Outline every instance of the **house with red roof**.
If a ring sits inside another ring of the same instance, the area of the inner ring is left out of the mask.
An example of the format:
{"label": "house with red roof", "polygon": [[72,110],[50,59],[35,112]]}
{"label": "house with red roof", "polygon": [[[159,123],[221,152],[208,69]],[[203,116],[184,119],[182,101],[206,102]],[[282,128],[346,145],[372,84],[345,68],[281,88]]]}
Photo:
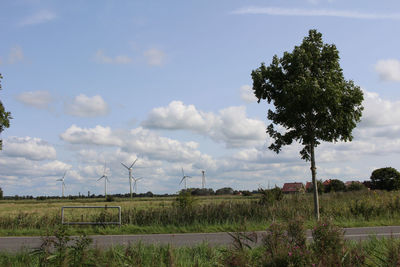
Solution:
{"label": "house with red roof", "polygon": [[285,193],[304,193],[305,191],[304,184],[302,183],[286,183],[283,185],[282,192]]}

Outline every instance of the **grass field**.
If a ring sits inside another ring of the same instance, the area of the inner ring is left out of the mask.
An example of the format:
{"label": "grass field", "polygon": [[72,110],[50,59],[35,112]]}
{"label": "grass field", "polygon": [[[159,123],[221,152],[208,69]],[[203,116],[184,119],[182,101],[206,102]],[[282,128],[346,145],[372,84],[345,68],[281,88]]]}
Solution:
{"label": "grass field", "polygon": [[[259,203],[260,196],[256,195],[248,197],[240,196],[211,196],[190,198],[190,202],[178,202],[175,197],[162,197],[123,199],[116,199],[112,202],[106,202],[101,199],[53,200],[38,200],[0,201],[0,235],[4,236],[17,235],[43,235],[51,231],[61,223],[61,206],[122,206],[122,226],[70,226],[71,231],[76,234],[82,233],[91,234],[127,234],[148,233],[205,232],[247,230],[263,230],[273,222],[286,221],[293,218],[300,217],[304,219],[306,225],[310,227],[314,224],[313,213],[312,194],[300,194],[298,195],[285,195],[282,200],[263,204]],[[400,225],[400,192],[368,191],[333,193],[320,195],[321,217],[330,218],[338,225],[344,227],[390,225]],[[115,210],[109,209],[105,211],[101,209],[86,211],[77,209],[66,211],[65,216],[68,221],[74,220],[93,221],[113,221],[118,219]]]}

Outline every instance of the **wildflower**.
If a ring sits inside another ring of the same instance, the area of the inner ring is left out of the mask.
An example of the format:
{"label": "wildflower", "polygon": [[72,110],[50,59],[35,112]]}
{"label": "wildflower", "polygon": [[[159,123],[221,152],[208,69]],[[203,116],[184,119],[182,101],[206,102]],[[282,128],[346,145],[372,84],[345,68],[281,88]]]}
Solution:
{"label": "wildflower", "polygon": [[288,255],[291,256],[292,256],[292,252],[288,252]]}

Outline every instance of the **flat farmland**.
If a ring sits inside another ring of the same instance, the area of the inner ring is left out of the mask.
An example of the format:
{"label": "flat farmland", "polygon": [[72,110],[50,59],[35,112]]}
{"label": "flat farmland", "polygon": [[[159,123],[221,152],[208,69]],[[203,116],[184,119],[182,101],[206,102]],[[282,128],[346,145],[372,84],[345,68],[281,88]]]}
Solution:
{"label": "flat farmland", "polygon": [[[284,222],[297,217],[302,218],[308,228],[314,224],[312,194],[284,195],[282,199],[262,201],[263,196],[259,194],[251,196],[213,196],[180,198],[176,197],[153,197],[128,199],[124,198],[116,198],[111,202],[107,202],[102,199],[22,200],[14,201],[4,200],[0,201],[0,235],[4,236],[27,235],[42,235],[53,231],[61,222],[61,206],[121,206],[121,212],[122,226],[109,225],[83,226],[69,226],[72,234],[131,234],[164,233],[208,232],[248,230],[263,230],[273,222]],[[331,220],[336,224],[343,227],[395,225],[400,225],[400,194],[396,191],[391,192],[381,191],[360,191],[356,192],[329,193],[320,195],[321,216]],[[93,222],[118,221],[117,209],[67,209],[64,214],[66,221],[88,221]]]}

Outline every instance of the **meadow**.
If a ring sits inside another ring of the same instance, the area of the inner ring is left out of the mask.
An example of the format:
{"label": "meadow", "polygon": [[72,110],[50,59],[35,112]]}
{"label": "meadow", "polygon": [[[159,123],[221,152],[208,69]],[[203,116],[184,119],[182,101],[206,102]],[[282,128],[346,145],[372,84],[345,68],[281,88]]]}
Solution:
{"label": "meadow", "polygon": [[[122,206],[122,226],[108,226],[104,225],[90,226],[68,226],[72,234],[121,234],[207,232],[252,230],[265,230],[267,226],[274,222],[284,222],[294,218],[302,218],[308,228],[314,225],[312,194],[306,194],[284,195],[281,200],[273,200],[262,201],[262,195],[256,194],[252,196],[239,196],[235,195],[194,197],[190,196],[174,197],[158,197],[123,199],[116,198],[111,202],[106,202],[102,199],[24,200],[13,201],[5,200],[0,200],[0,235],[4,236],[27,235],[45,235],[61,224],[61,206],[81,206],[85,205],[96,206]],[[325,219],[329,218],[337,225],[342,227],[398,225],[400,221],[400,194],[396,191],[365,191],[330,193],[320,195],[321,218]],[[114,209],[84,211],[76,209],[64,213],[67,221],[79,220],[88,221],[117,221],[117,214]]]}

